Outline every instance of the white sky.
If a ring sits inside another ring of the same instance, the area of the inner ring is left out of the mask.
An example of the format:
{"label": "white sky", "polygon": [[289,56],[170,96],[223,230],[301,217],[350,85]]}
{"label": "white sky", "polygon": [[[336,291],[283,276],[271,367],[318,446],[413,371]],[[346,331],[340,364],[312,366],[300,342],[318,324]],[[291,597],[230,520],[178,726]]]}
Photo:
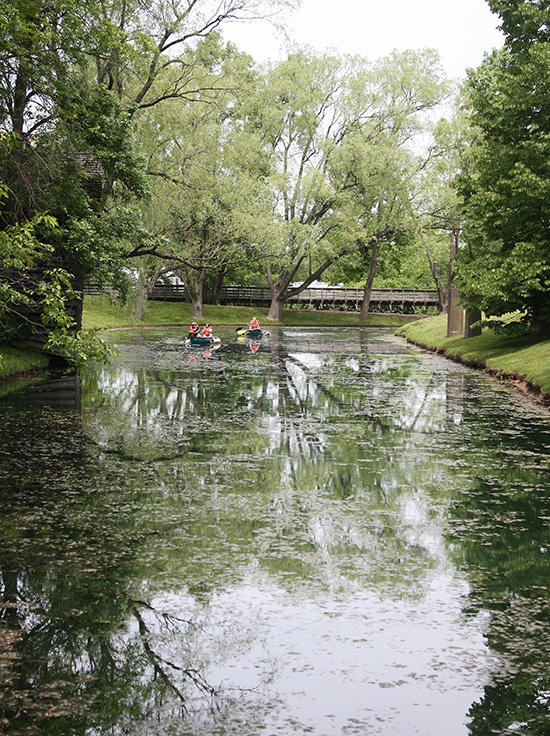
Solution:
{"label": "white sky", "polygon": [[[395,50],[434,48],[439,51],[446,73],[453,78],[464,78],[467,67],[476,67],[481,63],[484,53],[502,45],[502,35],[497,29],[499,18],[491,13],[485,0],[302,0],[301,8],[287,18],[286,29],[291,40],[302,45],[310,45],[318,51],[335,50],[340,53],[360,54],[371,62]],[[224,35],[259,62],[284,57],[284,42],[267,22],[253,22],[224,26]]]}

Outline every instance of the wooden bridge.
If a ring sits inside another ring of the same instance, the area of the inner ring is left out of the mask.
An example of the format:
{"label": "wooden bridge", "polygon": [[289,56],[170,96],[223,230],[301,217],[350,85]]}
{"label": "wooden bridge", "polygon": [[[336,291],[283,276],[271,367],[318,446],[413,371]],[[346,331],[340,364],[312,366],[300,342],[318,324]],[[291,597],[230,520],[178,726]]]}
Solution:
{"label": "wooden bridge", "polygon": [[[288,308],[329,310],[359,310],[363,299],[363,288],[328,287],[310,287],[287,300],[286,304]],[[421,289],[373,289],[371,296],[371,308],[376,307],[381,311],[415,312],[420,308],[435,306],[439,303],[437,290]],[[261,306],[268,307],[271,301],[271,293],[269,288],[250,286],[227,285],[223,287],[218,297],[218,303],[222,305]],[[174,301],[184,301],[186,297],[184,285],[163,285],[159,284],[154,287],[151,298],[155,300]],[[208,294],[205,294],[205,304],[209,301]]]}

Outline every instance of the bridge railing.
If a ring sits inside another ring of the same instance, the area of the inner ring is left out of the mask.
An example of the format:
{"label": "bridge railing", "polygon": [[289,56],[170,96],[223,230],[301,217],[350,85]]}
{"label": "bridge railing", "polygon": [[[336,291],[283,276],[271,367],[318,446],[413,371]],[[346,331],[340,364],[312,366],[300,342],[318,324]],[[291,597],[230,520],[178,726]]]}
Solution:
{"label": "bridge railing", "polygon": [[[289,306],[317,308],[325,309],[330,307],[359,309],[363,300],[363,288],[329,287],[309,287],[286,301]],[[371,304],[404,306],[433,306],[438,304],[438,290],[400,288],[402,289],[373,289],[371,293]],[[271,291],[267,287],[228,285],[222,288],[218,296],[218,303],[223,304],[266,306],[271,303]],[[186,301],[186,295],[184,284],[156,284],[150,297],[154,300],[175,301]],[[91,285],[86,288],[86,293],[99,293],[98,288]],[[210,298],[205,293],[205,302]]]}

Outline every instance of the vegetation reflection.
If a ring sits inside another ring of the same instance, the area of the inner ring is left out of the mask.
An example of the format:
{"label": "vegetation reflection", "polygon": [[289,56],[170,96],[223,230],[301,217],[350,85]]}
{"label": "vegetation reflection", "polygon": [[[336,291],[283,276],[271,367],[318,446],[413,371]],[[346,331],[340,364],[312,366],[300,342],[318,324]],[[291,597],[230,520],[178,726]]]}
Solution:
{"label": "vegetation reflection", "polygon": [[[451,563],[472,581],[466,616],[490,610],[486,641],[501,658],[481,700],[472,706],[470,731],[476,736],[523,721],[543,723],[548,687],[544,639],[548,617],[547,466],[541,458],[548,425],[512,415],[508,404],[496,411],[494,394],[481,391],[478,377],[458,369],[440,371],[432,359],[423,362],[383,334],[356,331],[305,335],[299,345],[288,330],[275,335],[254,354],[236,342],[205,359],[184,360],[175,334],[129,335],[121,357],[112,367],[97,367],[82,374],[80,410],[56,411],[47,407],[3,411],[6,440],[0,451],[0,474],[6,490],[1,524],[3,725],[12,734],[51,733],[150,733],[170,727],[174,733],[233,733],[223,718],[240,694],[223,688],[210,675],[214,662],[227,661],[254,645],[256,623],[237,631],[233,620],[215,618],[211,602],[225,592],[246,583],[253,570],[292,596],[317,600],[351,593],[359,587],[396,600],[422,598],[430,572]],[[259,728],[270,701],[257,698],[246,716]],[[519,437],[528,438],[522,468],[518,468]],[[258,680],[266,683],[273,674],[267,665]]]}

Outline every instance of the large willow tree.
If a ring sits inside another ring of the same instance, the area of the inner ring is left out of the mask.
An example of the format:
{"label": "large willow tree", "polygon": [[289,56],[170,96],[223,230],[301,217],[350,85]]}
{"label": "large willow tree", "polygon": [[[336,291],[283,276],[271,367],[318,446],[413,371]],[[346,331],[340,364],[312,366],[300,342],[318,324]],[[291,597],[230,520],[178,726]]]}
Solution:
{"label": "large willow tree", "polygon": [[[405,206],[411,174],[412,159],[409,143],[419,130],[419,117],[441,100],[443,89],[439,62],[435,53],[398,52],[372,65],[362,58],[342,58],[330,55],[317,56],[302,50],[291,54],[286,60],[268,70],[263,88],[255,99],[255,117],[265,145],[271,149],[274,172],[271,177],[274,204],[273,215],[279,226],[280,248],[268,265],[268,280],[273,294],[268,319],[280,319],[286,299],[304,289],[344,255],[363,247],[379,248],[383,240],[402,226],[402,220],[409,208]],[[374,269],[377,254],[372,250]]]}

